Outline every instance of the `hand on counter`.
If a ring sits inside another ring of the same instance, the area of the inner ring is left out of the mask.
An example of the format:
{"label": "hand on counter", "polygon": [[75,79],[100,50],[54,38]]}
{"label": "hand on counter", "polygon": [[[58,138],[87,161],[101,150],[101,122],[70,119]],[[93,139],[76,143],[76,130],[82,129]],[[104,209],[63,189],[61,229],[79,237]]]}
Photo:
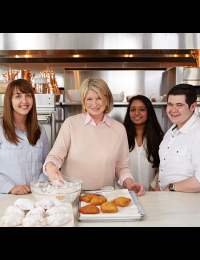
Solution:
{"label": "hand on counter", "polygon": [[130,178],[126,178],[123,184],[124,188],[125,187],[129,190],[133,190],[136,194],[137,195],[139,196],[144,195],[145,192],[143,184],[138,183],[133,181],[134,180]]}
{"label": "hand on counter", "polygon": [[26,185],[15,185],[10,191],[9,193],[15,195],[20,195],[27,194],[31,192],[30,186]]}

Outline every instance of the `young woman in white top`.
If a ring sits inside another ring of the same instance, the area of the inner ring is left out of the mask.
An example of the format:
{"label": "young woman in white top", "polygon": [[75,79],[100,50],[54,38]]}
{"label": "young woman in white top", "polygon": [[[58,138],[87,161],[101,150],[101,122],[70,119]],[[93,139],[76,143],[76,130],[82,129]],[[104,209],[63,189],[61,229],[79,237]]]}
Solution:
{"label": "young woman in white top", "polygon": [[155,113],[154,109],[150,100],[146,97],[142,95],[138,95],[132,97],[129,101],[129,103],[125,117],[124,123],[127,133],[129,146],[130,156],[130,168],[135,180],[143,184],[146,190],[151,190],[151,185],[156,175],[159,165],[159,156],[158,152],[160,143],[163,137],[163,132],[160,126]]}

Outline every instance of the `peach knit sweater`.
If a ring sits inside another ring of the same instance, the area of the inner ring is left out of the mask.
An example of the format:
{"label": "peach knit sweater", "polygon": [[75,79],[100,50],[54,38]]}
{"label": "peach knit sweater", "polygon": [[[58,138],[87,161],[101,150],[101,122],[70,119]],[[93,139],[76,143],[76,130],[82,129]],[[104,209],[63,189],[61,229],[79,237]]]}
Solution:
{"label": "peach knit sweater", "polygon": [[49,161],[54,162],[61,171],[63,175],[78,178],[82,180],[83,184],[82,188],[88,190],[98,189],[108,185],[114,185],[115,177],[119,178],[118,183],[122,185],[124,179],[128,177],[132,178],[129,167],[129,154],[127,137],[125,129],[123,125],[117,121],[109,117],[111,123],[110,126],[104,123],[94,126],[90,124],[84,124],[87,115],[83,113],[67,118],[64,122],[60,130],[56,140],[50,152],[47,157],[44,165]]}

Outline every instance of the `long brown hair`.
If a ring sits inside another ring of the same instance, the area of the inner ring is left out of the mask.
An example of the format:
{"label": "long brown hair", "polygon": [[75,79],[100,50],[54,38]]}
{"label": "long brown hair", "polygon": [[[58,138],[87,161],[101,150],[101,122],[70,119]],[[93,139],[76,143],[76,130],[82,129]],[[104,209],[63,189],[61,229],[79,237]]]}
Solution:
{"label": "long brown hair", "polygon": [[137,95],[132,97],[129,101],[129,106],[128,104],[127,110],[124,121],[124,125],[126,129],[128,139],[129,147],[130,152],[134,149],[135,145],[136,130],[135,125],[132,121],[130,117],[130,111],[132,102],[136,100],[140,100],[145,106],[147,110],[148,118],[146,122],[143,137],[146,137],[147,145],[147,150],[146,152],[148,161],[152,163],[153,167],[157,168],[159,165],[160,161],[158,152],[159,150],[159,146],[163,138],[164,133],[163,132],[159,123],[155,112],[153,106],[151,102],[146,96],[142,95]]}
{"label": "long brown hair", "polygon": [[26,121],[27,137],[31,145],[35,145],[40,137],[41,133],[40,126],[39,128],[37,117],[36,108],[36,104],[34,92],[31,84],[29,81],[22,79],[16,79],[18,80],[14,80],[8,84],[4,99],[3,118],[3,128],[6,139],[12,143],[16,144],[21,141],[20,140],[15,131],[14,119],[12,102],[12,98],[14,90],[16,89],[23,93],[30,93],[33,99],[33,105],[27,116]]}

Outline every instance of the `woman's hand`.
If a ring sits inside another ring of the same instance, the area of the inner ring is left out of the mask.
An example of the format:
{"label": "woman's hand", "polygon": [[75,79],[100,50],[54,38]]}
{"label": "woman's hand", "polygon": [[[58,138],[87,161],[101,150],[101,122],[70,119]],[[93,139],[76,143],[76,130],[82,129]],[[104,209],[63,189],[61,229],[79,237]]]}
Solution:
{"label": "woman's hand", "polygon": [[15,195],[20,195],[27,194],[31,192],[30,186],[26,185],[15,185],[10,191],[9,193]]}
{"label": "woman's hand", "polygon": [[137,183],[132,180],[134,179],[128,178],[124,180],[123,185],[123,186],[129,190],[133,190],[136,194],[136,195],[140,196],[144,194],[145,192],[143,184]]}
{"label": "woman's hand", "polygon": [[157,173],[154,178],[150,185],[150,186],[149,190],[152,191],[162,191],[160,190],[159,179],[159,174]]}
{"label": "woman's hand", "polygon": [[49,179],[52,183],[55,182],[59,181],[63,182],[64,180],[62,176],[60,171],[59,170],[52,162],[48,162],[45,167],[45,170],[47,174]]}

